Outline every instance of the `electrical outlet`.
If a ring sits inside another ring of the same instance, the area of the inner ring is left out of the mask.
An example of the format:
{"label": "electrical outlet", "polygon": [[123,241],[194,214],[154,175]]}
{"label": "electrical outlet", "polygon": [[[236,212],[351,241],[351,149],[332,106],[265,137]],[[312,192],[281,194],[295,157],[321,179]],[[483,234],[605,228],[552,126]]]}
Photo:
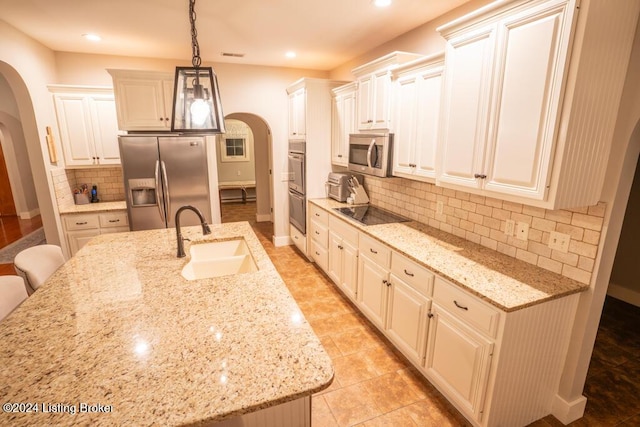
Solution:
{"label": "electrical outlet", "polygon": [[505,223],[505,232],[504,230],[505,235],[512,236],[514,235],[515,225],[515,221],[513,220],[506,220]]}
{"label": "electrical outlet", "polygon": [[241,175],[241,171],[239,170],[237,170],[237,176],[240,176]]}
{"label": "electrical outlet", "polygon": [[443,213],[444,204],[443,201],[437,201],[436,206],[436,212],[438,215],[442,215]]}
{"label": "electrical outlet", "polygon": [[570,237],[569,235],[553,231],[550,234],[548,246],[552,249],[557,250],[564,253],[568,252]]}
{"label": "electrical outlet", "polygon": [[528,240],[529,224],[528,224],[524,222],[518,222],[516,225],[516,238],[524,241]]}
{"label": "electrical outlet", "polygon": [[284,182],[288,182],[293,180],[293,172],[289,173],[290,172],[283,172],[281,175],[281,181]]}

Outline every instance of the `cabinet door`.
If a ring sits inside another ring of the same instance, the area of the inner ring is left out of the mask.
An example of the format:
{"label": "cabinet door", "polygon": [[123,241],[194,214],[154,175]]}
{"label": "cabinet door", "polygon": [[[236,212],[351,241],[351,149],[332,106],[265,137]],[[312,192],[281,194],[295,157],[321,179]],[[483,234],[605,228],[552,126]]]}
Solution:
{"label": "cabinet door", "polygon": [[440,169],[438,173],[438,181],[471,187],[480,187],[483,181],[475,176],[483,173],[483,165],[484,149],[487,138],[489,115],[493,56],[495,40],[495,25],[477,32],[449,40],[446,47],[445,57],[446,62],[443,110]]}
{"label": "cabinet door", "polygon": [[73,231],[67,232],[67,237],[70,251],[72,256],[74,255],[92,238],[100,234],[100,229],[96,228],[97,229],[91,229],[79,231]]}
{"label": "cabinet door", "polygon": [[333,108],[332,127],[332,164],[346,167],[348,164],[348,151],[349,133],[356,133],[356,94],[354,92],[349,94],[334,96]]}
{"label": "cabinet door", "polygon": [[374,101],[374,93],[375,77],[372,75],[359,79],[358,84],[357,111],[358,129],[363,130],[371,129],[373,126],[373,120],[372,105]]}
{"label": "cabinet door", "polygon": [[429,326],[428,345],[426,363],[425,367],[428,378],[437,385],[446,396],[457,403],[459,408],[478,422],[481,420],[482,412],[493,348],[493,343],[459,321],[453,316],[434,302],[432,308],[432,318]]}
{"label": "cabinet door", "polygon": [[373,120],[373,124],[372,129],[390,129],[390,108],[391,104],[390,100],[391,88],[391,75],[390,71],[383,71],[375,74],[373,97],[373,104],[372,108]]}
{"label": "cabinet door", "polygon": [[174,93],[174,87],[175,83],[174,80],[162,80],[163,92],[164,107],[165,121],[165,128],[171,129],[171,122],[173,114],[174,103],[173,99]]}
{"label": "cabinet door", "polygon": [[429,178],[435,178],[436,172],[436,155],[438,143],[443,67],[438,67],[434,69],[423,72],[418,81],[418,87],[416,107],[417,111],[416,123],[414,161],[415,174],[420,177]]}
{"label": "cabinet door", "polygon": [[357,246],[353,245],[346,240],[342,240],[342,253],[343,257],[342,262],[342,276],[340,286],[344,293],[354,302],[357,300],[358,276],[358,250]]}
{"label": "cabinet door", "polygon": [[304,87],[295,91],[289,95],[289,139],[304,139],[306,132],[306,113],[305,109],[306,105],[306,93]]}
{"label": "cabinet door", "polygon": [[328,269],[327,273],[336,285],[340,285],[342,280],[343,260],[343,253],[342,238],[334,232],[330,230],[329,235],[329,252]]}
{"label": "cabinet door", "polygon": [[315,240],[311,240],[311,249],[310,254],[313,259],[317,264],[323,271],[327,272],[328,268],[329,258],[329,252],[326,248],[322,246]]}
{"label": "cabinet door", "polygon": [[385,323],[385,319],[389,281],[389,274],[387,270],[378,266],[378,264],[364,256],[359,256],[358,285],[358,303],[362,312],[377,326],[384,331]]}
{"label": "cabinet door", "polygon": [[115,102],[114,97],[91,97],[89,100],[89,108],[90,106],[93,140],[98,164],[104,165],[111,164],[120,164],[120,154],[118,144],[118,129]]}
{"label": "cabinet door", "polygon": [[411,75],[397,80],[396,87],[394,151],[394,159],[393,174],[398,175],[411,177],[414,173],[415,161],[416,123],[418,91],[418,75]]}
{"label": "cabinet door", "polygon": [[544,199],[550,170],[550,163],[566,61],[566,42],[570,28],[565,18],[567,3],[563,1],[553,8],[546,5],[516,15],[500,22],[497,53],[497,80],[494,103],[497,108],[495,115],[495,130],[489,143],[486,161],[487,177],[485,189],[539,199]]}
{"label": "cabinet door", "polygon": [[403,352],[409,358],[419,364],[423,365],[427,331],[427,314],[430,307],[430,300],[417,292],[392,273],[389,300],[387,330],[388,336]]}
{"label": "cabinet door", "polygon": [[95,164],[95,159],[96,155],[94,151],[93,138],[91,127],[91,119],[88,106],[86,96],[82,94],[61,94],[54,97],[61,141],[66,166],[85,166]]}
{"label": "cabinet door", "polygon": [[149,80],[135,79],[119,79],[116,88],[116,97],[118,104],[118,110],[119,124],[122,130],[165,130],[170,127],[171,116],[166,114],[165,101],[164,81],[153,79]]}

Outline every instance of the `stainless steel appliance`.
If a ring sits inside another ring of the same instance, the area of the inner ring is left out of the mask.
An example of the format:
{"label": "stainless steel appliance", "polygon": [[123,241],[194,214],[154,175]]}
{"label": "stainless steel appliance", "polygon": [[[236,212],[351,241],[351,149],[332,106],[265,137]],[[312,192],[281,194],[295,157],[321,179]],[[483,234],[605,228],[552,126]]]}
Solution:
{"label": "stainless steel appliance", "polygon": [[382,177],[391,176],[392,168],[393,138],[393,134],[349,134],[349,162],[348,167],[350,171]]}
{"label": "stainless steel appliance", "polygon": [[[211,222],[211,214],[207,154],[204,136],[123,136],[118,138],[124,179],[126,199],[130,226],[132,230],[140,230],[175,227],[175,213],[181,206],[192,205],[201,211],[207,222]],[[197,225],[201,223],[196,215],[184,215],[182,225]]]}
{"label": "stainless steel appliance", "polygon": [[378,207],[370,205],[365,205],[363,206],[358,206],[335,208],[334,209],[343,215],[364,225],[373,225],[402,222],[407,222],[411,220],[409,219]]}
{"label": "stainless steel appliance", "polygon": [[327,196],[340,202],[346,202],[351,192],[350,190],[349,183],[350,178],[353,177],[357,180],[360,185],[363,185],[363,176],[359,174],[332,172],[329,175],[326,183],[327,187]]}
{"label": "stainless steel appliance", "polygon": [[305,141],[289,141],[288,161],[289,179],[289,220],[292,225],[298,229],[301,233],[306,234],[306,192],[305,159],[306,145]]}

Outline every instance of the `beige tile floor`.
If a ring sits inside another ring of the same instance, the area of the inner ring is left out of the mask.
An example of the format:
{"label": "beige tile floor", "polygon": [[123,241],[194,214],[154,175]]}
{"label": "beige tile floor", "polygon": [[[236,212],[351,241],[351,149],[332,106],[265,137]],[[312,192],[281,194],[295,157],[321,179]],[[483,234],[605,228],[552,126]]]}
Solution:
{"label": "beige tile floor", "polygon": [[[312,398],[312,427],[349,426],[391,426],[395,427],[428,426],[465,426],[470,425],[450,403],[413,368],[334,286],[331,280],[292,247],[274,247],[271,241],[273,230],[271,223],[255,223],[255,204],[223,204],[222,215],[224,222],[249,221],[288,287],[334,362],[335,378],[332,386]],[[640,426],[640,329],[636,327],[640,321],[640,308],[607,297],[584,393],[588,398],[585,416],[570,425],[575,427],[608,426]],[[530,425],[537,427],[561,427],[561,423],[551,415]]]}

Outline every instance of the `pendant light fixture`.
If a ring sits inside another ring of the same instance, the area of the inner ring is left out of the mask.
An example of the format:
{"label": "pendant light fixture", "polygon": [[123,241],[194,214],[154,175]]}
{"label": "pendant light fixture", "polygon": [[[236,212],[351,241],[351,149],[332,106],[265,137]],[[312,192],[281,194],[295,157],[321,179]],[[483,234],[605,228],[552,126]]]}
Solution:
{"label": "pendant light fixture", "polygon": [[172,114],[171,130],[175,132],[225,133],[224,119],[216,75],[211,67],[201,67],[201,61],[199,45],[197,40],[195,4],[195,0],[189,0],[189,17],[191,29],[192,61],[192,67],[176,67],[174,91],[174,102]]}

